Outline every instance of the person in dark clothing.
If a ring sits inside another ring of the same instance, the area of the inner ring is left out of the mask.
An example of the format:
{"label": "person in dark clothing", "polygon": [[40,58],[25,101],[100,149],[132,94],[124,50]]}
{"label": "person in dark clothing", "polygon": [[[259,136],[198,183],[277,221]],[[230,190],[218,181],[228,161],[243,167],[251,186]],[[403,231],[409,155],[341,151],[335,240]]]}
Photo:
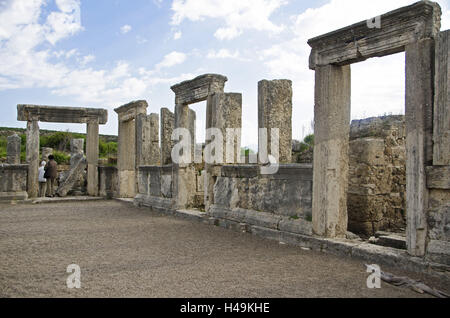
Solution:
{"label": "person in dark clothing", "polygon": [[48,160],[49,158],[49,160],[45,167],[46,174],[45,174],[47,181],[47,196],[52,197],[54,197],[56,188],[57,172],[57,163],[53,155],[49,155]]}

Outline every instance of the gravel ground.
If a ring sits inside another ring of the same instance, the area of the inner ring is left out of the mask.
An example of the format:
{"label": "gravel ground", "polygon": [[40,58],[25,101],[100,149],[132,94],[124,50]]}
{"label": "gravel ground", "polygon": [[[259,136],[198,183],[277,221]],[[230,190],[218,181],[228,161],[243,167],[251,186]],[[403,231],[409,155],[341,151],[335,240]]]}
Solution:
{"label": "gravel ground", "polygon": [[[367,272],[363,262],[284,245],[247,234],[158,214],[123,203],[114,201],[95,201],[91,202],[41,204],[37,205],[0,205],[0,297],[252,297],[426,297],[408,289],[396,287],[383,283],[381,289],[371,290],[366,287]],[[81,289],[68,289],[66,285],[68,264],[78,264],[81,268]],[[423,280],[430,285],[448,292],[450,286],[441,286],[439,281],[388,268],[382,270]]]}

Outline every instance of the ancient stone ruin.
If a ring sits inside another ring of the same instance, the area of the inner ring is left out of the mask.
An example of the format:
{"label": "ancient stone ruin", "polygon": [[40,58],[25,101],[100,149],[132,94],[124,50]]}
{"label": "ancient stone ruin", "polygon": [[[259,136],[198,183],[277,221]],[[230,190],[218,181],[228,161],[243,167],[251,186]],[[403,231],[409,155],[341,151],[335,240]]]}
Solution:
{"label": "ancient stone ruin", "polygon": [[[87,123],[87,161],[75,155],[71,172],[65,180],[71,185],[87,164],[87,193],[94,196],[133,198],[135,204],[160,212],[194,217],[208,223],[259,235],[283,242],[319,249],[329,249],[349,255],[371,257],[377,253],[368,242],[348,240],[355,237],[349,230],[370,236],[381,230],[406,230],[405,239],[408,254],[389,254],[386,261],[410,264],[419,259],[429,262],[450,265],[450,181],[449,30],[440,32],[441,9],[438,4],[427,0],[381,15],[382,28],[372,27],[365,21],[310,39],[311,52],[309,66],[315,73],[315,139],[312,163],[292,163],[292,83],[288,80],[263,80],[258,83],[259,154],[250,158],[241,158],[242,94],[225,92],[226,77],[218,74],[206,74],[170,87],[175,94],[174,113],[164,107],[159,114],[147,114],[147,101],[132,102],[115,109],[119,118],[119,154],[117,167],[98,167],[98,125],[107,122],[107,110],[23,105],[18,105],[18,120],[27,121],[27,165],[19,165],[17,159],[17,137],[8,140],[8,165],[0,165],[1,180],[0,197],[35,197],[37,193],[37,170],[39,162],[39,121]],[[351,64],[375,57],[380,57],[406,51],[406,65],[405,118],[361,120],[350,125],[351,95]],[[195,140],[195,113],[188,105],[206,100],[206,128],[206,144],[198,147]],[[214,161],[206,160],[205,153],[213,153]],[[190,149],[180,148],[188,137]],[[277,170],[268,173],[275,159]],[[174,161],[175,156],[189,160]],[[59,190],[66,192],[64,184]]]}

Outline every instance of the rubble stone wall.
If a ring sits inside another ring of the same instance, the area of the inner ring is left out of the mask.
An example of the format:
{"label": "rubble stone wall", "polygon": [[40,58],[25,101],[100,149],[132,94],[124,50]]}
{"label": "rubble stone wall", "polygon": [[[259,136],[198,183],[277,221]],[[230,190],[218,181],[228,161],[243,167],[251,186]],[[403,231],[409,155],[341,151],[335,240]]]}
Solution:
{"label": "rubble stone wall", "polygon": [[348,229],[352,232],[367,235],[374,235],[376,231],[382,230],[395,231],[403,231],[406,227],[405,197],[406,187],[406,153],[405,144],[406,136],[404,116],[387,116],[353,121],[351,125],[350,137],[349,160],[348,216]]}

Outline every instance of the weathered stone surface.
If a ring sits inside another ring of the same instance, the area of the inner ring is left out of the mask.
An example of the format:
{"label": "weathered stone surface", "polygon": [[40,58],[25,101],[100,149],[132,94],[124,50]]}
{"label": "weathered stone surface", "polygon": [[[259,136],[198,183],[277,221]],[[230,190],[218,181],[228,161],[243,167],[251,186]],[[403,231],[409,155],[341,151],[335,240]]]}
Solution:
{"label": "weathered stone surface", "polygon": [[[147,120],[146,115],[148,105],[146,101],[142,100],[129,103],[115,109],[115,111],[118,115],[119,127],[118,154],[118,177],[119,191],[118,196],[124,198],[134,198],[137,191],[136,171],[139,161],[143,159],[144,153],[146,146],[143,140],[146,128],[150,124]],[[148,139],[147,143],[151,141]]]}
{"label": "weathered stone surface", "polygon": [[10,193],[15,192],[22,192],[27,191],[27,185],[28,165],[20,165],[0,164],[0,192]]}
{"label": "weathered stone surface", "polygon": [[433,167],[428,167],[426,168],[427,180],[427,187],[430,189],[450,189],[450,166],[431,166]]}
{"label": "weathered stone surface", "polygon": [[162,197],[167,198],[172,198],[172,175],[163,175],[165,174],[161,175],[161,193]]}
{"label": "weathered stone surface", "polygon": [[174,129],[175,121],[174,114],[170,110],[166,108],[162,108],[161,111],[161,164],[166,165],[172,163],[171,153],[173,147],[173,143],[171,139],[172,133]]}
{"label": "weathered stone surface", "polygon": [[450,242],[450,190],[436,189],[431,189],[430,192],[428,215],[427,221],[429,229],[428,235],[430,240],[439,240],[446,241]]}
{"label": "weathered stone surface", "polygon": [[116,197],[118,192],[118,171],[116,167],[108,166],[99,166],[98,171],[99,169],[99,195],[103,197],[110,198]]}
{"label": "weathered stone surface", "polygon": [[[281,165],[278,175],[276,174],[270,178],[259,176],[257,166],[223,166],[221,176],[217,177],[214,187],[214,204],[220,206],[231,209],[238,208],[294,217],[294,218],[311,217],[312,168],[299,166],[296,170],[293,167]],[[283,169],[289,167],[289,175]],[[308,175],[303,171],[309,169],[310,174]]]}
{"label": "weathered stone surface", "polygon": [[206,100],[208,96],[215,92],[223,92],[225,83],[228,79],[224,76],[216,74],[205,74],[198,77],[192,80],[185,81],[179,84],[175,85],[171,87],[172,91],[176,94],[175,104],[191,104]]}
{"label": "weathered stone surface", "polygon": [[450,29],[444,32],[441,32],[436,40],[436,62],[435,89],[434,112],[434,133],[433,137],[434,145],[434,154],[433,165],[450,165],[450,110],[449,106],[450,102],[450,82],[449,78],[450,74]]}
{"label": "weathered stone surface", "polygon": [[45,147],[43,147],[41,151],[42,155],[41,153],[41,160],[48,162],[49,161],[48,156],[49,158],[49,155],[53,154],[53,148]]}
{"label": "weathered stone surface", "polygon": [[405,142],[406,136],[404,116],[387,116],[353,121],[350,130],[349,167],[348,212],[348,227],[350,231],[367,236],[373,235],[379,230],[401,230],[406,228],[406,205],[405,201],[406,183],[406,153]]}
{"label": "weathered stone surface", "polygon": [[138,101],[134,101],[114,109],[116,113],[117,113],[119,117],[119,121],[128,121],[136,119],[139,114],[145,114],[147,113],[148,103],[144,100],[140,100]]}
{"label": "weathered stone surface", "polygon": [[426,247],[427,227],[427,221],[426,212],[428,208],[428,191],[426,185],[426,166],[432,164],[433,105],[434,91],[434,39],[425,39],[409,45],[406,48],[406,128],[407,132],[406,145],[407,160],[406,164],[407,186],[406,184],[407,236],[408,252],[414,256],[424,256]]}
{"label": "weathered stone surface", "polygon": [[72,139],[71,142],[70,146],[71,150],[71,158],[70,163],[72,167],[75,166],[78,160],[76,156],[82,154],[80,155],[84,155],[84,139]]}
{"label": "weathered stone surface", "polygon": [[421,1],[409,6],[403,7],[385,14],[380,17],[381,27],[368,27],[368,21],[363,21],[309,40],[308,43],[312,48],[310,59],[310,69],[316,69],[316,67],[332,64],[337,65],[343,65],[365,60],[371,57],[379,57],[404,51],[406,46],[419,40],[436,37],[439,32],[440,24],[441,9],[437,3],[429,1]]}
{"label": "weathered stone surface", "polygon": [[432,240],[428,243],[427,254],[427,258],[435,262],[442,264],[450,265],[450,242],[446,241],[442,241]]}
{"label": "weathered stone surface", "polygon": [[50,106],[32,105],[17,105],[18,114],[17,119],[19,121],[27,121],[34,120],[44,122],[69,123],[88,123],[92,121],[96,121],[100,124],[107,124],[108,114],[106,109],[83,108],[77,107]]}
{"label": "weathered stone surface", "polygon": [[27,138],[26,145],[26,161],[28,165],[28,195],[30,198],[34,198],[38,196],[38,188],[39,186],[38,181],[39,157],[39,128],[38,121],[34,120],[27,122],[27,130],[26,134]]}
{"label": "weathered stone surface", "polygon": [[68,174],[66,178],[62,184],[60,184],[56,192],[58,196],[63,197],[67,196],[67,195],[74,187],[79,180],[83,178],[83,174],[86,167],[86,159],[82,153],[77,153],[79,154],[74,154],[71,158],[71,169]]}
{"label": "weathered stone surface", "polygon": [[[276,149],[272,150],[271,129],[275,128],[279,128],[279,155],[278,162],[283,163],[290,163],[292,160],[292,81],[288,80],[277,80],[271,81],[263,80],[258,83],[258,128],[267,128],[267,155],[271,154],[276,156]],[[265,158],[261,158],[262,140],[259,140],[259,147],[260,161],[266,161]]]}
{"label": "weathered stone surface", "polygon": [[[217,128],[222,132],[223,140],[223,158],[222,163],[238,163],[238,157],[240,155],[241,136],[239,132],[237,135],[227,134],[227,129],[242,129],[242,94],[238,93],[216,93],[211,97],[212,101],[211,103],[212,107],[210,118],[210,128]],[[230,158],[226,158],[227,149],[230,149]],[[208,144],[209,140],[206,141]]]}
{"label": "weathered stone surface", "polygon": [[159,145],[159,114],[151,114],[147,116],[144,114],[139,114],[136,119],[136,157],[137,161],[136,166],[147,165],[159,165],[160,163],[161,157]]}
{"label": "weathered stone surface", "polygon": [[99,124],[94,121],[88,123],[87,126],[86,152],[87,162],[87,187],[88,195],[93,196],[98,196],[98,168],[99,146]]}
{"label": "weathered stone surface", "polygon": [[7,138],[7,163],[15,165],[16,164],[20,164],[21,146],[21,138],[16,134],[15,134],[8,137]]}
{"label": "weathered stone surface", "polygon": [[350,93],[351,89],[350,66],[339,67],[330,65],[317,67],[316,71],[315,94],[315,135],[313,181],[313,198],[312,209],[313,227],[315,234],[327,237],[345,237],[347,230],[347,199],[348,177],[348,157],[350,110]]}

